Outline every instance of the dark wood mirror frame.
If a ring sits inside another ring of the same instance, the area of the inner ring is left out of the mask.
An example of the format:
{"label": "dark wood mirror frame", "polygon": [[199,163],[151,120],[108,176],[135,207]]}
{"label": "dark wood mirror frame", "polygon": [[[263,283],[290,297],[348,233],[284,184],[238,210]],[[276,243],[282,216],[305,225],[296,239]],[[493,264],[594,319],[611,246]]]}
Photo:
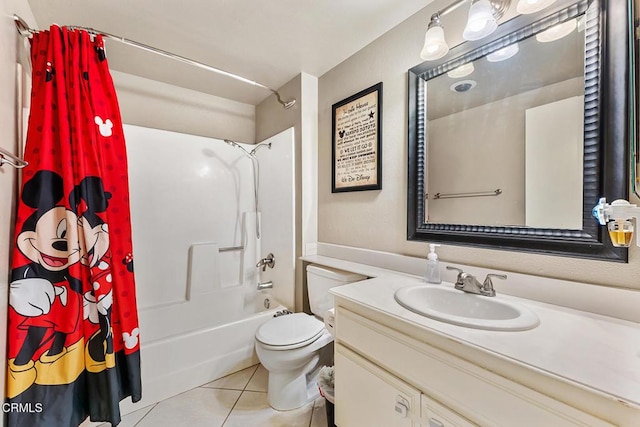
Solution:
{"label": "dark wood mirror frame", "polygon": [[[600,227],[590,212],[600,197],[606,197],[608,201],[627,198],[629,193],[629,138],[634,121],[630,116],[630,106],[633,101],[630,56],[633,40],[633,0],[565,0],[536,15],[521,15],[501,25],[491,38],[474,42],[467,42],[453,48],[443,60],[425,62],[408,70],[408,166],[407,239],[506,250],[511,250],[622,262],[627,262],[627,248],[615,248],[611,243],[605,227]],[[425,161],[425,85],[428,80],[515,42],[526,38],[569,18],[586,12],[585,39],[585,88],[583,224],[582,230],[535,228],[520,226],[498,226],[425,223],[424,195]]]}

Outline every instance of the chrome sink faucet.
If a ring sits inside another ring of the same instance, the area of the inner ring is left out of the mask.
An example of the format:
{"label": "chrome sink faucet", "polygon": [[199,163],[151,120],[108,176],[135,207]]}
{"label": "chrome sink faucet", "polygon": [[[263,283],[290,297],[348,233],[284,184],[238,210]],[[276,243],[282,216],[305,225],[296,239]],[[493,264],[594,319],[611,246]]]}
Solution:
{"label": "chrome sink faucet", "polygon": [[458,271],[457,279],[455,284],[455,288],[462,291],[475,294],[492,297],[496,295],[496,293],[493,287],[492,277],[503,279],[507,279],[507,276],[502,274],[488,274],[482,284],[477,280],[475,276],[465,272],[461,269],[447,265],[447,270],[454,270]]}

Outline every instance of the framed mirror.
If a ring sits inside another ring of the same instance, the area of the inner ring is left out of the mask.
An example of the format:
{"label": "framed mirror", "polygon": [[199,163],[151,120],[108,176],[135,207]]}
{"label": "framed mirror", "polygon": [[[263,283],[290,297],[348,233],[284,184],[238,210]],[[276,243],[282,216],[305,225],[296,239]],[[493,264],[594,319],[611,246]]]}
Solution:
{"label": "framed mirror", "polygon": [[[425,62],[408,70],[409,146],[409,170],[407,216],[407,239],[627,262],[627,249],[614,248],[590,212],[600,196],[612,200],[628,197],[631,129],[633,100],[633,74],[630,67],[633,20],[633,1],[562,0],[535,15],[520,15],[503,24],[490,38],[459,45],[441,60]],[[562,38],[549,37],[561,27],[570,28]]]}
{"label": "framed mirror", "polygon": [[634,190],[636,197],[640,198],[640,131],[637,129],[640,124],[640,108],[638,108],[636,100],[640,99],[640,38],[634,36],[640,33],[640,18],[636,9],[634,16],[634,29],[630,36],[631,42],[633,46],[633,55],[631,63],[635,71],[632,87],[632,93],[636,96],[631,101],[631,112],[634,118],[633,134],[631,140],[631,185]]}

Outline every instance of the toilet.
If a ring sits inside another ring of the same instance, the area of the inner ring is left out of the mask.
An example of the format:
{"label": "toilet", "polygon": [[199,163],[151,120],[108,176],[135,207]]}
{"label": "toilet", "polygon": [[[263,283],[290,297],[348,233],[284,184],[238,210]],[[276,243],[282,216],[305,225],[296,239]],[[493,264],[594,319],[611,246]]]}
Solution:
{"label": "toilet", "polygon": [[333,340],[333,335],[325,326],[323,319],[327,311],[333,308],[333,297],[328,292],[330,288],[366,279],[366,276],[322,266],[311,265],[307,266],[307,282],[310,308],[313,314],[297,313],[272,318],[260,327],[256,334],[255,348],[260,362],[269,373],[268,386],[268,402],[276,410],[290,410],[300,407],[317,398],[318,394],[315,377],[321,366],[333,364]]}

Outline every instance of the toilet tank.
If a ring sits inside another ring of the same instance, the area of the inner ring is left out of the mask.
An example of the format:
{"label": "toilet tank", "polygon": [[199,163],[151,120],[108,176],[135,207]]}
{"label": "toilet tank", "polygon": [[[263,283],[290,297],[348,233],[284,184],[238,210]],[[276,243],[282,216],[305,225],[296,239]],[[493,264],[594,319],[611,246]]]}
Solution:
{"label": "toilet tank", "polygon": [[333,297],[329,292],[330,288],[366,279],[368,277],[358,274],[324,266],[308,265],[306,269],[307,273],[307,282],[309,302],[312,313],[323,319],[326,311],[334,307],[334,302]]}

